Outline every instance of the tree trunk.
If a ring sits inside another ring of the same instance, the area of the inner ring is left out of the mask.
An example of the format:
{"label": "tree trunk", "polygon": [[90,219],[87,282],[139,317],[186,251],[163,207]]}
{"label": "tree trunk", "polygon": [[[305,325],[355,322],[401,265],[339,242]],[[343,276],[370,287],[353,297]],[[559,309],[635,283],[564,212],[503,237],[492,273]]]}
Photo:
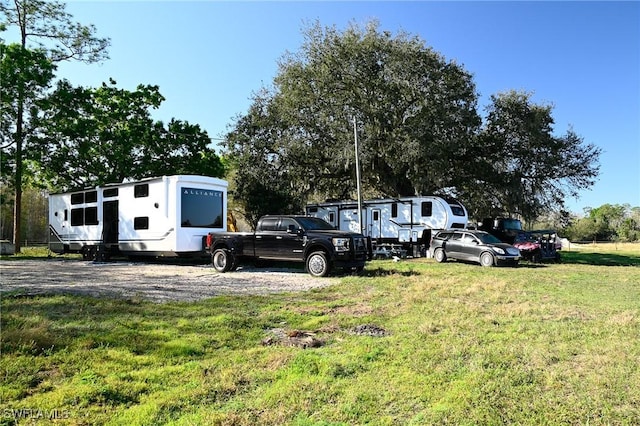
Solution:
{"label": "tree trunk", "polygon": [[13,235],[13,242],[16,254],[21,252],[21,232],[22,178],[22,171],[23,163],[22,159],[23,137],[23,100],[21,97],[18,101],[18,111],[16,125],[15,141],[16,145],[15,160],[15,189]]}

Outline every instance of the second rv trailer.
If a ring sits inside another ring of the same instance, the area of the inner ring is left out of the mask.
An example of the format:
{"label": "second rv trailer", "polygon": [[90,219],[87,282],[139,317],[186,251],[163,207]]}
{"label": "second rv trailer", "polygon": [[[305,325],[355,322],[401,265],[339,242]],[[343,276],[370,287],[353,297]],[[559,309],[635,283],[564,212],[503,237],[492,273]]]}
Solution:
{"label": "second rv trailer", "polygon": [[466,228],[468,220],[468,213],[464,206],[455,200],[432,196],[419,196],[394,199],[383,199],[367,200],[362,203],[362,230],[359,229],[358,216],[358,207],[356,201],[333,201],[307,205],[306,214],[321,218],[333,225],[337,229],[355,232],[362,232],[365,236],[370,237],[376,245],[389,244],[399,244],[417,254],[417,250],[424,252],[430,243],[432,232],[438,230],[456,228]]}
{"label": "second rv trailer", "polygon": [[227,203],[227,182],[217,178],[189,175],[173,175],[115,184],[51,195],[49,199],[50,250],[55,253],[81,253],[85,259],[105,259],[114,254],[133,256],[196,256],[205,254],[204,240],[210,231],[226,231]]}

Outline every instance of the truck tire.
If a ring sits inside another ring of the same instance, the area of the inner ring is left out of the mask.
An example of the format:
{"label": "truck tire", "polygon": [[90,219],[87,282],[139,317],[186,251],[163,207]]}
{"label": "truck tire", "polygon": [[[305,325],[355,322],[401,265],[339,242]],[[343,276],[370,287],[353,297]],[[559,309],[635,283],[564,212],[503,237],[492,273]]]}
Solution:
{"label": "truck tire", "polygon": [[235,262],[234,255],[227,249],[220,248],[214,251],[212,255],[212,265],[217,272],[224,273],[230,271],[233,269]]}
{"label": "truck tire", "polygon": [[306,269],[309,274],[315,277],[324,277],[328,275],[330,271],[330,265],[326,255],[323,251],[317,251],[312,253],[307,257],[306,262]]}
{"label": "truck tire", "polygon": [[445,251],[441,248],[439,248],[435,250],[434,255],[435,260],[440,263],[444,262],[448,259],[447,258]]}

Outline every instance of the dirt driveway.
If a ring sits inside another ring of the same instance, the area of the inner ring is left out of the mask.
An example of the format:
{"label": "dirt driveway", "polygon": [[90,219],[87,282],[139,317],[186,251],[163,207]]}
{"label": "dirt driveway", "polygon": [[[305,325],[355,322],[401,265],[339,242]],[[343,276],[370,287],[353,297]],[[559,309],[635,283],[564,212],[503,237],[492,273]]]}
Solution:
{"label": "dirt driveway", "polygon": [[139,298],[157,302],[164,302],[172,300],[193,301],[223,294],[264,294],[282,292],[301,291],[328,286],[336,282],[335,278],[314,278],[303,271],[279,268],[265,268],[241,267],[237,271],[224,274],[217,273],[209,264],[170,264],[127,262],[96,263],[77,260],[51,259],[23,260],[0,261],[0,293],[8,292],[20,294],[73,294],[129,298]]}

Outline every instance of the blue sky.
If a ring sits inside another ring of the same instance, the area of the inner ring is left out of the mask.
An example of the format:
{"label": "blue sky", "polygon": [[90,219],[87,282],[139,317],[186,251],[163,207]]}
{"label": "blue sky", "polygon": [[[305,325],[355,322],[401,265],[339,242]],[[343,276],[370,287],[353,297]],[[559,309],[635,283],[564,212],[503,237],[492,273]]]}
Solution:
{"label": "blue sky", "polygon": [[591,190],[582,192],[580,198],[566,200],[569,209],[580,214],[585,206],[596,207],[606,203],[640,205],[640,2],[445,2],[417,1],[401,2],[367,1],[345,2],[289,2],[149,1],[127,2],[70,1],[67,8],[78,22],[95,24],[100,35],[111,38],[110,59],[101,64],[61,64],[57,76],[67,78],[75,85],[96,86],[112,77],[120,87],[133,90],[139,84],[157,84],[166,100],[154,116],[166,122],[173,117],[199,124],[213,138],[220,137],[238,114],[246,113],[253,92],[270,85],[277,72],[277,60],[287,51],[297,52],[302,43],[302,28],[317,20],[321,25],[345,28],[349,23],[364,24],[373,19],[379,21],[381,30],[403,30],[419,37],[449,60],[454,60],[472,73],[480,96],[479,107],[483,110],[492,94],[512,89],[534,92],[533,101],[554,104],[555,133],[562,136],[571,126],[584,140],[603,148],[599,181]]}

